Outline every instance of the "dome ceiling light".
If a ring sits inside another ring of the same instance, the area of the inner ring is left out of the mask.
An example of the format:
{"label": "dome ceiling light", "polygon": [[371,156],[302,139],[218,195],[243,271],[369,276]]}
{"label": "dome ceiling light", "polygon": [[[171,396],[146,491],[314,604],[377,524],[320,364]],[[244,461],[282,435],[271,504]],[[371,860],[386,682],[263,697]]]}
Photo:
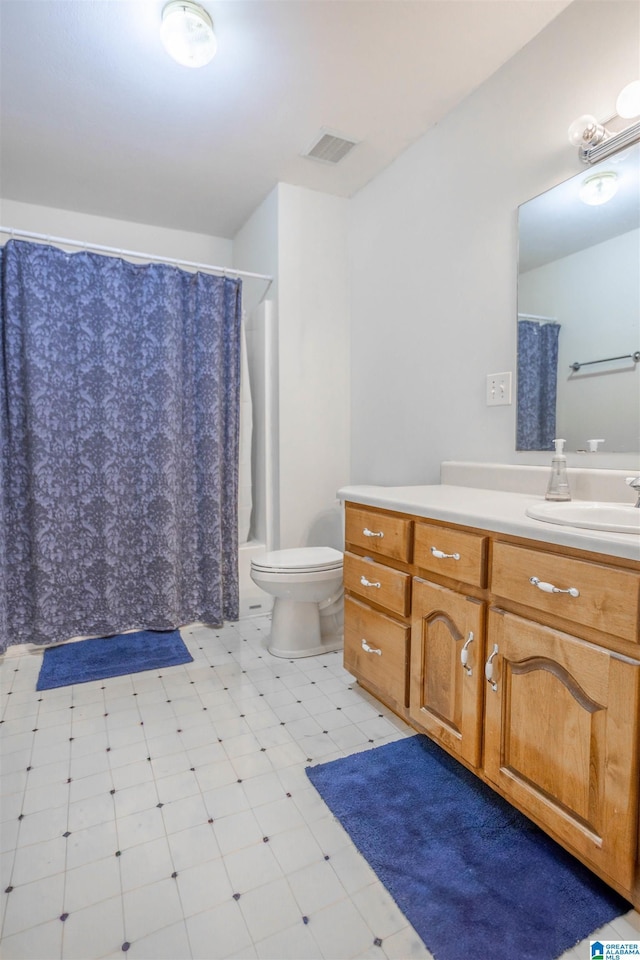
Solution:
{"label": "dome ceiling light", "polygon": [[167,53],[178,63],[184,66],[194,68],[203,66],[211,61],[218,49],[211,16],[199,5],[191,0],[172,0],[164,8],[162,12],[161,39]]}

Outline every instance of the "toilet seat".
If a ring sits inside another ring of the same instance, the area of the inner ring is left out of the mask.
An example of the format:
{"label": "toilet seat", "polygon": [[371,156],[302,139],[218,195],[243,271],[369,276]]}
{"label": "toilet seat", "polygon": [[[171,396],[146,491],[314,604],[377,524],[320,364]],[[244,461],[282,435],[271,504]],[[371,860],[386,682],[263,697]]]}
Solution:
{"label": "toilet seat", "polygon": [[252,560],[251,566],[254,570],[269,573],[279,572],[297,574],[331,571],[341,569],[343,562],[343,556],[341,552],[329,547],[308,547],[304,548],[294,548],[269,552],[261,558]]}

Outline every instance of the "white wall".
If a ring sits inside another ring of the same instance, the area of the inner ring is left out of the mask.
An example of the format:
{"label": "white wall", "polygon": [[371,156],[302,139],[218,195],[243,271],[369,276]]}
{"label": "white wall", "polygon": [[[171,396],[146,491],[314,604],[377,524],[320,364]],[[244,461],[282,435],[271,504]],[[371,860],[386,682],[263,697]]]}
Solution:
{"label": "white wall", "polygon": [[560,324],[558,366],[557,435],[566,438],[568,450],[586,449],[588,438],[604,438],[603,451],[619,451],[640,450],[640,365],[629,360],[582,368],[579,372],[572,372],[570,364],[629,354],[640,349],[640,292],[637,266],[640,260],[640,238],[637,229],[519,275],[519,307],[522,312],[556,317]]}
{"label": "white wall", "polygon": [[[76,240],[89,243],[115,247],[153,255],[210,264],[226,267],[232,265],[232,242],[227,239],[80,213],[3,199],[0,202],[0,221],[2,226]],[[3,243],[7,235],[1,235],[0,239]]]}
{"label": "white wall", "polygon": [[567,144],[567,127],[579,114],[611,115],[618,91],[637,75],[640,8],[635,2],[575,2],[534,40],[351,201],[352,435],[351,482],[406,483],[437,482],[442,459],[545,463],[548,454],[515,454],[515,406],[485,406],[485,374],[515,369],[517,221],[517,205],[582,170],[576,149]]}
{"label": "white wall", "polygon": [[277,426],[273,435],[276,459],[276,510],[278,531],[276,547],[342,543],[342,516],[334,494],[349,478],[349,320],[347,243],[348,201],[289,184],[278,184],[234,239],[234,265],[276,277],[268,296],[276,302],[278,335],[277,374],[278,381]]}
{"label": "white wall", "polygon": [[341,545],[342,516],[334,494],[349,478],[349,317],[347,236],[348,201],[304,188],[279,184],[279,259],[278,304],[280,408],[279,417],[280,508],[281,546],[318,545]]}

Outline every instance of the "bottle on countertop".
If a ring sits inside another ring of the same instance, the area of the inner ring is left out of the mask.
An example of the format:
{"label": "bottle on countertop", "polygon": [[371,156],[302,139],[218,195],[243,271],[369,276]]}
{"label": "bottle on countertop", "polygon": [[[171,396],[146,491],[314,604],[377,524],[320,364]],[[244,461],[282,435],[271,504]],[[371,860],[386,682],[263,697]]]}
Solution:
{"label": "bottle on countertop", "polygon": [[554,439],[555,451],[551,465],[551,473],[545,497],[546,500],[555,501],[571,501],[571,496],[567,474],[567,461],[563,451],[565,439]]}

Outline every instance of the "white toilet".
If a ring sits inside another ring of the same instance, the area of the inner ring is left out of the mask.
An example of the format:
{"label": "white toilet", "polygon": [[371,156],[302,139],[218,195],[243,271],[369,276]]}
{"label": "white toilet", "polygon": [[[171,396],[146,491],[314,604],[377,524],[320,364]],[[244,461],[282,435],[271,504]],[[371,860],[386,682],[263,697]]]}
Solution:
{"label": "white toilet", "polygon": [[308,547],[273,551],[251,561],[251,579],[262,589],[275,598],[273,608],[269,650],[275,657],[296,658],[312,656],[341,649],[343,645],[343,553],[330,547]]}

